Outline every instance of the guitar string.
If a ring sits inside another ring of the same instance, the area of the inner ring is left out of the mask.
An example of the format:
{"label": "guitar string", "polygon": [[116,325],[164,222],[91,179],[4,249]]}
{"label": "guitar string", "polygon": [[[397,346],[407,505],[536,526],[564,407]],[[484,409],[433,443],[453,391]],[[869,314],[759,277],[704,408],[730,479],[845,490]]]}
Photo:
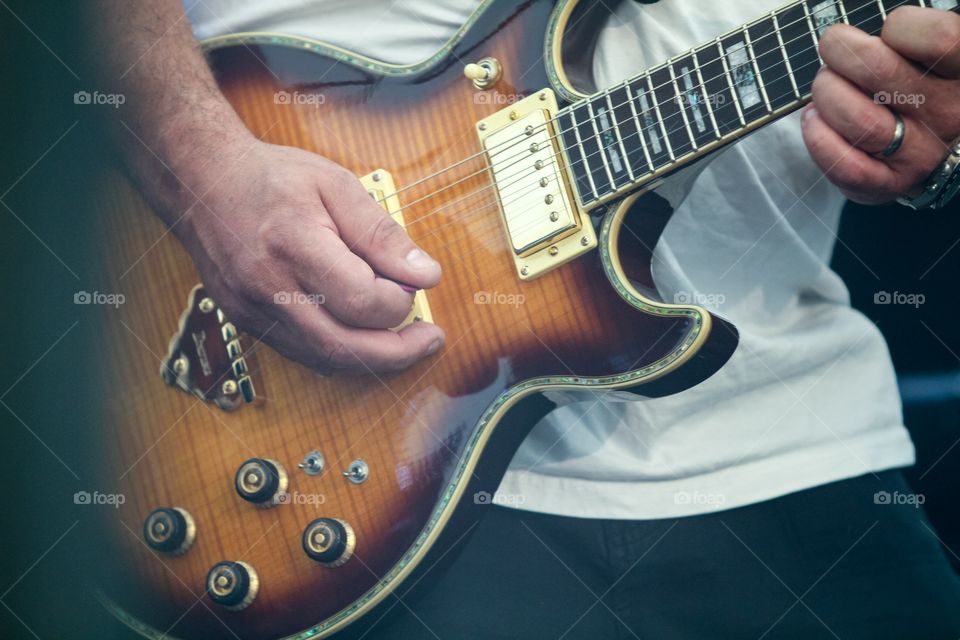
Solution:
{"label": "guitar string", "polygon": [[[441,188],[436,191],[421,197],[405,205],[399,209],[392,213],[410,208],[419,203],[433,197],[440,192],[467,181],[471,178],[486,172],[490,165],[485,165],[483,168]],[[589,154],[582,154],[585,159],[575,160],[569,163],[571,167],[580,164],[584,164],[589,172],[591,167],[586,163],[586,160],[605,153],[612,146],[616,146],[616,143],[605,145],[600,145],[599,135],[595,135],[591,137],[597,138],[597,142],[598,150]],[[619,139],[622,141],[626,141],[633,137],[640,136],[642,132],[648,132],[652,129],[655,129],[662,126],[662,122],[655,122],[645,127],[643,126],[636,127],[639,131],[624,136],[620,134]],[[464,199],[469,198],[473,193],[464,196],[456,200],[443,205],[436,210],[426,214],[408,224],[407,226],[437,212],[442,209],[452,205]],[[674,129],[667,130],[664,128],[668,140],[671,135],[680,132],[687,128],[689,122],[685,121],[683,124]],[[717,122],[717,128],[723,127],[725,128],[732,124],[736,125],[734,128],[741,126],[739,122],[739,115],[734,121],[718,122],[714,116],[714,121]],[[775,103],[780,99],[796,93],[794,90],[789,92],[772,98],[768,95],[766,101]],[[520,176],[515,181],[502,186],[504,188],[511,186],[533,174],[533,170],[527,174]],[[798,71],[813,64],[819,64],[819,59],[794,68],[794,71]],[[788,77],[792,74],[788,70],[788,74],[767,81],[768,84],[771,84]],[[678,111],[677,113],[669,116],[679,120],[682,117]],[[515,157],[519,156],[522,161],[522,156],[526,156],[527,152],[525,151],[518,154]],[[496,185],[488,185],[479,190],[484,191]],[[613,126],[604,129],[603,132],[606,133],[613,130]],[[504,168],[512,166],[520,160],[507,164]],[[670,161],[670,163],[664,164],[661,168],[665,168],[675,161]],[[640,176],[640,178],[636,178],[629,182],[636,182],[644,176]],[[618,134],[621,124],[616,124]],[[568,151],[571,149],[565,146],[563,151]],[[814,46],[803,51],[809,51],[815,48]],[[648,170],[644,175],[652,173],[652,170]],[[665,121],[667,119],[662,117],[661,121]],[[720,138],[715,138],[711,143]],[[552,161],[547,164],[554,164]],[[683,144],[688,144],[685,140]],[[613,185],[616,186],[616,180]],[[557,136],[553,136],[554,140]],[[690,106],[689,103],[685,106]]]}
{"label": "guitar string", "polygon": [[[419,222],[431,217],[436,214],[441,210],[464,200],[474,197],[497,186],[492,183],[486,186],[469,193],[455,201],[447,203],[411,221],[405,225],[408,228]],[[497,202],[488,202],[478,207],[464,211],[455,213],[450,221],[442,225],[438,229],[453,223],[462,218],[467,214],[479,213],[481,211],[497,206]],[[530,188],[526,189],[520,196],[508,202],[504,203],[504,207],[516,202],[521,198],[539,187],[539,184],[535,184]],[[768,95],[768,101],[775,102],[787,96],[796,95],[792,88],[790,91],[771,98]],[[718,127],[734,124],[739,125],[739,115],[734,120],[721,123],[718,120]],[[686,124],[668,131],[668,135],[686,129]],[[819,64],[819,61],[813,61],[796,68],[799,70],[814,64]],[[521,175],[521,178],[504,186],[506,188],[522,181],[525,177]],[[513,233],[518,233],[530,227],[533,223],[530,225],[516,229]],[[603,148],[592,154],[585,156],[590,157],[602,153]],[[555,160],[551,159],[547,164],[550,165],[555,164]],[[555,159],[557,154],[553,154]]]}
{"label": "guitar string", "polygon": [[[422,183],[437,177],[467,162],[488,155],[492,159],[494,155],[510,151],[517,140],[530,135],[525,131],[498,143],[494,147],[477,152],[451,165],[422,178],[376,200],[379,204],[390,198],[410,189]],[[621,88],[625,88],[639,80],[650,75],[657,70],[672,63],[668,62],[652,67],[637,75],[604,91],[599,92],[579,102],[559,110],[556,116],[549,118],[531,130],[531,133],[539,132],[574,110],[578,106],[585,102],[591,102]],[[769,36],[776,36],[781,29],[806,21],[806,17],[785,25],[779,26],[774,32],[758,38],[755,43]],[[452,183],[445,186],[405,206],[410,206],[423,199],[428,198],[453,186],[458,183]],[[725,72],[697,84],[706,90],[706,84],[730,74]],[[712,42],[692,49],[676,57],[678,59],[685,55],[691,55],[699,49],[712,46],[716,43]],[[563,134],[575,130],[576,126],[567,129],[557,130],[547,141],[551,141]],[[656,90],[666,87],[674,81],[653,86],[649,91],[656,101]],[[724,57],[722,53],[717,57],[698,66],[704,66],[722,61]],[[677,99],[673,97],[659,103],[655,103],[650,109],[658,108]],[[788,44],[813,35],[811,32],[785,42],[784,47]],[[632,98],[613,106],[614,109],[631,104]],[[752,24],[748,23],[740,27],[741,31],[746,30]],[[494,151],[499,147],[506,147],[500,151]],[[592,117],[583,123],[592,122]],[[478,173],[486,170],[487,166]],[[757,22],[764,19],[760,18]]]}
{"label": "guitar string", "polygon": [[[440,229],[456,222],[461,219],[466,215],[480,212],[497,206],[497,202],[488,202],[483,205],[454,214],[450,220],[431,231],[431,235],[433,235]],[[430,217],[440,210],[452,203],[447,203],[441,207],[418,218],[405,225],[409,227]],[[474,191],[459,199],[459,201],[478,195],[482,192],[488,191],[497,185],[490,184],[485,187]],[[768,95],[768,102],[775,102],[781,98],[796,94],[792,90],[788,92],[772,98],[772,100]],[[819,60],[813,61],[796,68],[801,69],[814,64],[818,64]],[[685,124],[684,126],[670,131],[669,133],[673,133],[677,131],[680,131],[687,126]],[[739,115],[736,119],[730,122],[737,124],[739,123]],[[590,155],[596,155],[602,152],[602,149]],[[499,224],[496,232],[501,233],[503,232],[499,230]],[[547,164],[554,164],[554,160],[552,160]],[[896,6],[900,6],[905,3],[900,3]],[[529,189],[524,193],[529,193]],[[518,232],[524,228],[522,228],[517,230]],[[555,158],[557,154],[553,154]],[[510,184],[517,184],[515,182]]]}
{"label": "guitar string", "polygon": [[[764,16],[733,30],[726,35],[718,37],[715,41],[695,47],[666,62],[653,67],[634,77],[607,90],[583,100],[587,101],[611,93],[634,82],[644,76],[648,76],[655,71],[670,64],[675,60],[694,53],[699,49],[713,46],[726,37],[734,35],[738,32],[744,32],[753,26],[769,18]],[[470,160],[487,154],[491,150],[484,150],[467,157],[453,165],[440,170],[435,173],[420,179],[383,198],[383,200],[440,175]],[[781,35],[782,30],[797,24],[810,21],[811,17],[804,13],[804,17],[783,25],[777,23],[777,27],[772,31],[751,42],[751,46],[756,43],[766,38]],[[578,105],[573,105],[560,110],[557,116],[546,121],[538,128],[544,128],[564,115],[569,110]],[[526,133],[521,133],[497,144],[497,146],[508,146],[517,139],[523,137]],[[788,44],[804,38],[813,36],[813,32],[808,32],[783,43],[783,48]],[[722,53],[718,57],[707,61],[700,66],[721,62],[726,57]],[[857,26],[877,17],[883,17],[883,13],[872,14],[865,20],[852,26]],[[703,81],[704,88],[707,83],[729,74],[726,72]],[[672,81],[655,86],[651,89],[651,93],[672,83]],[[664,102],[653,106],[658,107],[676,99],[671,98]],[[912,0],[904,0],[892,8],[896,8]],[[612,107],[615,108],[629,104],[630,100]],[[781,11],[791,10],[795,5],[785,8]],[[861,7],[853,11],[862,11],[866,7]],[[571,128],[557,133],[565,133],[573,129]],[[775,13],[768,17],[775,17]]]}
{"label": "guitar string", "polygon": [[[514,140],[528,136],[525,131],[497,144],[494,148],[501,147],[509,147],[500,151],[483,150],[461,160],[456,163],[407,185],[390,194],[382,196],[377,202],[381,203],[387,199],[427,181],[437,177],[465,163],[486,155],[494,156],[511,150]],[[643,73],[606,90],[593,95],[583,101],[560,110],[556,116],[547,120],[543,124],[536,127],[534,131],[543,130],[548,125],[569,114],[578,107],[583,107],[582,102],[592,102],[622,88],[629,88],[629,85],[644,77],[649,77],[654,72],[673,63],[668,61],[647,70]],[[442,187],[403,206],[401,210],[412,206],[424,200],[432,197],[488,169],[490,165],[485,165],[483,169]],[[770,32],[750,42],[751,50],[755,44],[768,37],[782,36],[781,31],[786,28],[799,23],[808,21],[808,15],[803,18],[784,25],[779,25]],[[729,72],[722,73],[697,83],[694,88],[683,93],[699,93],[702,89],[706,94],[707,84],[715,80],[730,76]],[[601,117],[593,115],[582,122],[567,129],[562,129],[546,139],[551,142],[563,134],[575,130],[577,126],[595,122]],[[683,97],[676,95],[661,102],[657,102],[645,112],[657,109],[672,102],[679,101]],[[786,49],[786,45],[810,37],[814,37],[814,33],[810,31],[790,40],[784,41],[780,49]],[[872,14],[853,23],[852,26],[858,27],[878,17],[883,18],[883,13]],[[712,42],[692,49],[676,57],[675,61],[698,50],[716,44]],[[726,56],[722,53],[719,57],[697,64],[701,67],[723,61]],[[668,82],[654,86],[649,92],[655,99],[655,91],[659,89],[675,83],[675,77]],[[744,25],[738,29],[742,31],[768,18],[764,16],[751,23]],[[612,106],[611,110],[631,104],[633,98],[626,101]],[[888,12],[912,1],[903,0],[890,8]],[[759,71],[766,71],[780,64],[779,62],[767,67],[756,66]],[[816,49],[818,44],[795,53],[799,55]],[[767,81],[767,83],[776,82],[791,75],[789,71],[786,75]],[[863,11],[863,6],[845,14],[848,19],[850,14]],[[641,129],[647,131],[658,126],[659,122]],[[772,51],[760,53],[760,56],[771,55]],[[754,55],[753,63],[745,63],[751,66],[755,63],[758,56]],[[524,157],[526,153],[522,152],[513,157]],[[809,65],[809,63],[796,68],[799,69]],[[569,151],[569,147],[564,147],[564,151]],[[736,34],[737,30],[733,30],[732,34]],[[877,35],[871,31],[870,35]]]}
{"label": "guitar string", "polygon": [[[452,201],[446,203],[406,223],[405,227],[409,227],[428,218],[453,205],[481,193],[497,187],[496,183],[492,182],[486,185]],[[603,154],[610,145],[603,147],[598,144],[599,149],[589,154],[583,154],[582,158],[569,163],[570,167],[581,164],[590,170],[586,160],[594,157]],[[638,131],[621,137],[624,141],[661,126],[659,121],[647,127],[637,127]],[[501,193],[506,189],[525,180],[536,173],[535,169],[500,187]],[[444,188],[448,188],[466,181],[473,177],[486,172],[489,167],[488,165],[482,169],[459,180]],[[717,121],[717,128],[725,128],[732,125],[741,126],[739,115],[734,120],[726,121]],[[430,194],[405,205],[392,213],[410,208],[416,204],[432,197],[435,194]],[[773,97],[768,96],[768,102],[775,103],[779,100],[788,96],[795,95],[795,91],[791,90],[787,92]],[[679,132],[684,132],[686,125],[685,123],[673,129],[665,130],[668,137]],[[800,70],[815,64],[820,65],[819,60],[803,64],[793,70]],[[555,161],[551,159],[542,166],[554,165]],[[518,199],[507,202],[503,201],[504,206],[515,203]],[[789,74],[775,78],[772,82],[788,77]],[[645,176],[632,180],[628,184],[637,182]],[[518,155],[524,156],[528,154],[527,150]],[[647,171],[645,175],[652,173],[654,171]],[[662,168],[669,167],[666,163]],[[678,113],[674,118],[680,118]],[[555,158],[557,154],[550,154]],[[520,195],[527,195],[528,191]],[[797,101],[803,100],[797,97]],[[433,193],[439,193],[442,189]],[[714,138],[711,142],[718,140]],[[770,115],[768,111],[765,115]]]}

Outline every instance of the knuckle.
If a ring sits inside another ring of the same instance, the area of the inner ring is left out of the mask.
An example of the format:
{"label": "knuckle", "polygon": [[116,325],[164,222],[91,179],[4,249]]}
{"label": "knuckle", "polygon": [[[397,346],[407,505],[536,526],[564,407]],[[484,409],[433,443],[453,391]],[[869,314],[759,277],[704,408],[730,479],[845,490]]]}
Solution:
{"label": "knuckle", "polygon": [[223,274],[223,279],[228,288],[236,294],[247,300],[257,303],[264,304],[272,301],[275,290],[275,285],[263,276],[263,266],[262,261],[252,258],[236,260]]}
{"label": "knuckle", "polygon": [[353,291],[347,295],[344,301],[344,312],[351,320],[358,320],[367,316],[372,310],[373,304],[373,300],[369,293],[362,291]]}
{"label": "knuckle", "polygon": [[318,351],[320,359],[320,366],[325,367],[329,370],[340,370],[348,368],[355,360],[350,350],[346,344],[342,339],[332,336],[323,340],[319,346]]}
{"label": "knuckle", "polygon": [[[356,177],[352,174],[340,168],[337,168],[328,174],[324,190],[324,196],[330,201],[342,205],[350,202],[352,198],[356,197],[359,183]],[[364,193],[361,188],[360,193]]]}
{"label": "knuckle", "polygon": [[862,191],[867,187],[873,186],[869,182],[865,169],[861,163],[853,160],[846,160],[839,163],[829,171],[829,176],[832,182],[841,188],[858,191]]}
{"label": "knuckle", "polygon": [[863,54],[863,59],[870,61],[870,68],[873,74],[881,85],[886,85],[892,80],[896,78],[900,68],[900,63],[895,55],[890,55],[889,51],[885,49],[883,43],[879,42],[869,44]]}
{"label": "knuckle", "polygon": [[294,239],[285,226],[274,219],[270,219],[259,223],[255,233],[255,243],[262,248],[264,254],[269,257],[280,260],[289,258],[293,250]]}
{"label": "knuckle", "polygon": [[375,247],[385,247],[389,246],[405,237],[405,233],[400,225],[387,215],[380,216],[370,232],[371,244]]}
{"label": "knuckle", "polygon": [[840,43],[842,38],[842,33],[835,25],[824,30],[819,39],[819,47],[821,55],[825,58],[830,57]]}
{"label": "knuckle", "polygon": [[935,23],[932,29],[928,43],[930,50],[930,56],[933,61],[942,59],[956,52],[960,43],[960,16],[952,13],[948,13]]}
{"label": "knuckle", "polygon": [[874,109],[864,109],[858,113],[851,124],[856,136],[871,146],[879,145],[884,146],[889,142],[893,129],[889,124],[890,116],[882,111]]}
{"label": "knuckle", "polygon": [[891,199],[899,195],[907,192],[916,184],[920,183],[923,179],[913,174],[899,175],[892,179],[889,184],[883,185],[883,188],[879,189],[881,193],[889,195]]}

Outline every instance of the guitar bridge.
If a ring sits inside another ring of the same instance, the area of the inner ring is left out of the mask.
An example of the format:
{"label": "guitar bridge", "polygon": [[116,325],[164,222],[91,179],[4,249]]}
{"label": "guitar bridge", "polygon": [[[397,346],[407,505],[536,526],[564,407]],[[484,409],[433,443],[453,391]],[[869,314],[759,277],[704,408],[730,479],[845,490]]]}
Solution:
{"label": "guitar bridge", "polygon": [[511,246],[516,270],[521,280],[531,280],[588,252],[597,246],[596,234],[587,214],[576,205],[568,181],[558,135],[553,120],[558,110],[557,99],[551,90],[545,89],[493,114],[476,125],[481,143],[486,152],[504,227]]}
{"label": "guitar bridge", "polygon": [[257,395],[252,379],[253,353],[243,347],[241,334],[206,293],[202,285],[196,285],[190,293],[186,310],[182,314],[178,330],[171,339],[167,354],[159,372],[166,383],[207,401],[213,401],[221,410],[230,411],[246,404],[262,402]]}

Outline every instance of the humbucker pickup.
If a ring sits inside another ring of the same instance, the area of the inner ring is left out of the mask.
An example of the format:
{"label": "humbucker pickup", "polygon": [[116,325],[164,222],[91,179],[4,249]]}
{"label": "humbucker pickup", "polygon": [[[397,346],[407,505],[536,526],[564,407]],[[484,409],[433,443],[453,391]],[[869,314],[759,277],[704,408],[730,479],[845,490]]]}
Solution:
{"label": "humbucker pickup", "polygon": [[506,233],[511,246],[517,273],[522,280],[531,280],[597,247],[596,235],[588,216],[576,205],[568,183],[558,136],[553,125],[553,119],[558,110],[555,94],[546,89],[517,102],[477,123],[478,134],[487,156]]}

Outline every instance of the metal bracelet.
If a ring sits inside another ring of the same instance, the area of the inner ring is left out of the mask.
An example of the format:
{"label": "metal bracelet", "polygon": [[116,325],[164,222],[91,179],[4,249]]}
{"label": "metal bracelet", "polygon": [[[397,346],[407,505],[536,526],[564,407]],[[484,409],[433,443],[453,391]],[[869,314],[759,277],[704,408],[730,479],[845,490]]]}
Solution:
{"label": "metal bracelet", "polygon": [[935,210],[943,208],[960,190],[960,137],[952,143],[950,152],[940,166],[920,189],[916,195],[910,194],[902,196],[897,201],[901,204],[917,210],[931,209]]}

